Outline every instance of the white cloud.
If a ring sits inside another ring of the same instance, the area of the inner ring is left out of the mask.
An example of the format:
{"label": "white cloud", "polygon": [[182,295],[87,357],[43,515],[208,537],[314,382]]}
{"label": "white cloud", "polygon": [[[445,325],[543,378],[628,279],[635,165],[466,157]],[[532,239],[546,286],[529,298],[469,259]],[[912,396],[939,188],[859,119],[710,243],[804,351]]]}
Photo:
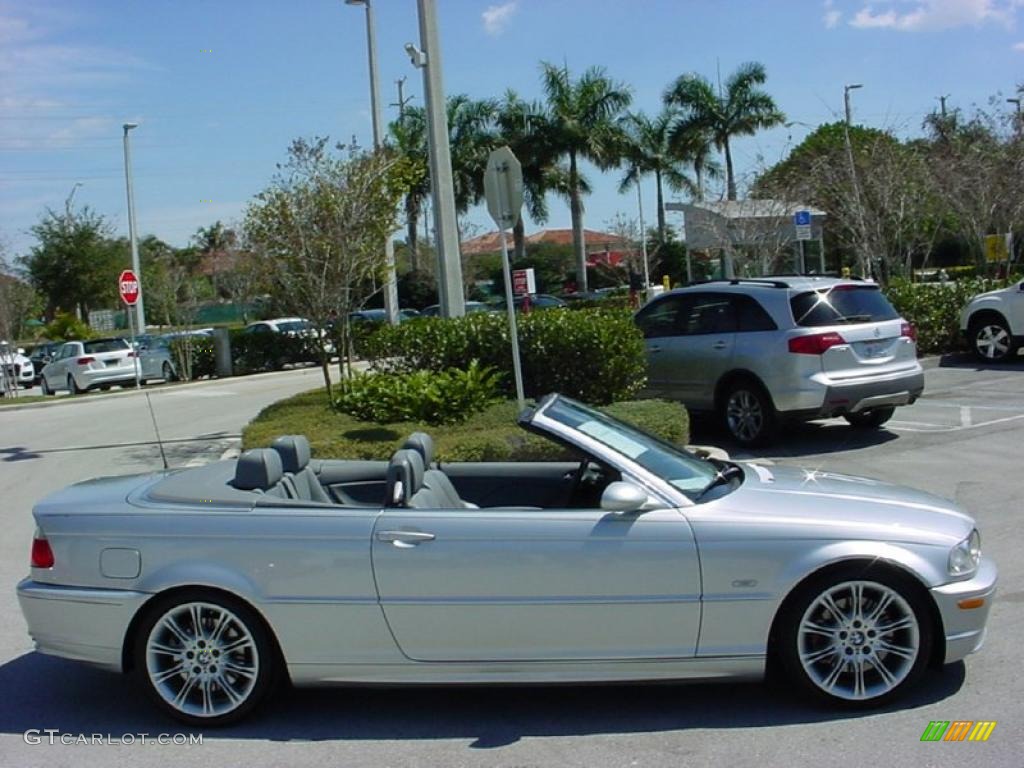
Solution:
{"label": "white cloud", "polygon": [[500,35],[504,31],[512,16],[516,12],[518,3],[517,0],[511,0],[503,4],[489,6],[482,14],[482,19],[484,28],[487,34],[494,36]]}
{"label": "white cloud", "polygon": [[834,0],[826,0],[823,4],[824,9],[823,22],[827,29],[832,29],[837,27],[842,17],[842,11],[836,9]]}
{"label": "white cloud", "polygon": [[866,2],[853,16],[849,25],[863,29],[890,29],[906,31],[949,29],[967,26],[978,27],[991,24],[997,24],[1009,28],[1015,24],[1017,9],[1022,6],[1020,0],[890,0],[886,2]]}
{"label": "white cloud", "polygon": [[1014,51],[1024,52],[1024,41],[1016,43],[1012,46]]}

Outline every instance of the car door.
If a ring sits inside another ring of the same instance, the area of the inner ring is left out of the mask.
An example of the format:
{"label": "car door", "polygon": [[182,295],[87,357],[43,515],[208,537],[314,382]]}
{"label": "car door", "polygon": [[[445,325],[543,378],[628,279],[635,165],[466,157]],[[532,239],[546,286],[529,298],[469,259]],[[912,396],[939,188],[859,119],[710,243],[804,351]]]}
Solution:
{"label": "car door", "polygon": [[648,374],[645,394],[654,397],[673,397],[678,388],[677,373],[669,355],[673,337],[677,336],[680,318],[688,313],[691,302],[690,294],[672,294],[651,302],[638,312],[634,320],[644,336],[646,352]]}
{"label": "car door", "polygon": [[694,655],[700,623],[700,575],[695,543],[689,524],[677,509],[661,509],[638,514],[619,514],[593,509],[511,510],[389,509],[377,518],[371,551],[380,602],[392,633],[405,655],[414,660],[440,662],[559,661],[685,657]]}
{"label": "car door", "polygon": [[48,386],[52,389],[58,389],[65,388],[68,371],[69,360],[77,354],[78,348],[77,344],[73,342],[69,342],[61,346],[54,358],[45,368],[45,374]]}

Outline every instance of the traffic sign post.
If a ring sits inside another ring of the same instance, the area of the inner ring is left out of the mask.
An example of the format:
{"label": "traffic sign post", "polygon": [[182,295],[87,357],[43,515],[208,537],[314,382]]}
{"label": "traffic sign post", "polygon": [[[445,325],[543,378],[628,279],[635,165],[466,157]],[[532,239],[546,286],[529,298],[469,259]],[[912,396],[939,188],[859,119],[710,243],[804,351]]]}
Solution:
{"label": "traffic sign post", "polygon": [[796,239],[799,244],[799,263],[797,273],[804,274],[806,270],[805,257],[805,242],[812,239],[812,213],[808,210],[797,210],[794,215],[794,223],[796,235]]}
{"label": "traffic sign post", "polygon": [[513,294],[513,280],[510,267],[506,237],[506,230],[515,226],[520,217],[523,200],[523,185],[521,164],[508,146],[491,151],[484,177],[485,196],[488,210],[498,227],[500,235],[507,310],[511,337],[514,375],[519,409],[526,408]]}
{"label": "traffic sign post", "polygon": [[121,299],[128,308],[126,312],[128,318],[135,374],[136,388],[141,390],[141,379],[139,367],[140,363],[138,350],[136,346],[135,333],[135,325],[133,317],[133,308],[138,303],[141,293],[138,278],[132,270],[123,270],[118,279],[118,289]]}

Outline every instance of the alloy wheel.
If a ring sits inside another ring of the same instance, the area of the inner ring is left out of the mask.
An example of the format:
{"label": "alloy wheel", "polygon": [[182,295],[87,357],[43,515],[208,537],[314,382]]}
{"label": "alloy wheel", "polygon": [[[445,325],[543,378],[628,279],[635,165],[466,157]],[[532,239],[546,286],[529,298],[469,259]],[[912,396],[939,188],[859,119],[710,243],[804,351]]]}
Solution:
{"label": "alloy wheel", "polygon": [[997,324],[987,324],[980,327],[975,334],[975,347],[980,356],[992,361],[1001,360],[1009,354],[1011,346],[1011,337],[1005,328]]}
{"label": "alloy wheel", "polygon": [[731,394],[726,405],[726,419],[729,430],[735,437],[744,442],[753,442],[761,434],[765,424],[765,415],[763,406],[759,398],[753,393],[745,389],[739,389]]}
{"label": "alloy wheel", "polygon": [[803,614],[796,633],[798,659],[809,680],[823,693],[846,701],[866,701],[886,695],[900,685],[912,673],[921,648],[921,631],[916,614],[906,599],[894,588],[872,581],[847,581],[830,587],[816,597]]}

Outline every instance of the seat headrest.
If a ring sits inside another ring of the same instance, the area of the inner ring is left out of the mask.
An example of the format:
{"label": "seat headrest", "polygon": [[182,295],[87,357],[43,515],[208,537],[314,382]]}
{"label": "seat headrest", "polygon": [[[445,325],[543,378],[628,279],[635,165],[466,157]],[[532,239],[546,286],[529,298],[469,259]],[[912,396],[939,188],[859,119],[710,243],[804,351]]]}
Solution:
{"label": "seat headrest", "polygon": [[267,490],[281,481],[283,474],[281,459],[277,451],[267,448],[247,450],[238,458],[233,486],[241,490]]}
{"label": "seat headrest", "polygon": [[406,449],[410,449],[419,453],[423,461],[425,467],[430,467],[434,459],[434,443],[432,438],[427,434],[423,432],[414,432],[407,439],[401,448]]}
{"label": "seat headrest", "polygon": [[284,472],[295,474],[302,471],[309,463],[311,454],[310,446],[307,438],[302,435],[289,435],[278,437],[272,442],[271,446],[280,456]]}
{"label": "seat headrest", "polygon": [[424,471],[423,463],[419,453],[409,449],[401,449],[394,454],[388,466],[387,473],[387,486],[386,505],[391,506],[406,506],[413,495],[423,487]]}

